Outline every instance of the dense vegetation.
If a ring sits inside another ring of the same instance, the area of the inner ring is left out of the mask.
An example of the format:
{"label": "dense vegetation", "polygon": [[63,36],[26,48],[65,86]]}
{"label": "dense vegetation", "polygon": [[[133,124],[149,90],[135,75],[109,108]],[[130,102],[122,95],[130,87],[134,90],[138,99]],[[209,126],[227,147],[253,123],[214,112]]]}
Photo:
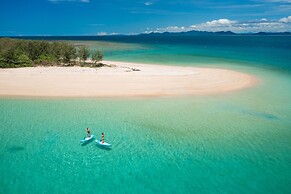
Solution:
{"label": "dense vegetation", "polygon": [[[38,40],[25,40],[5,38],[0,38],[0,68],[6,68],[25,67],[41,65],[46,66],[56,65],[59,66],[70,66],[74,65],[89,66],[93,66],[95,67],[104,65],[99,63],[103,58],[102,52],[98,51],[91,53],[89,48],[83,46],[77,47],[67,42],[53,42]],[[92,59],[93,63],[84,62],[92,55]]]}

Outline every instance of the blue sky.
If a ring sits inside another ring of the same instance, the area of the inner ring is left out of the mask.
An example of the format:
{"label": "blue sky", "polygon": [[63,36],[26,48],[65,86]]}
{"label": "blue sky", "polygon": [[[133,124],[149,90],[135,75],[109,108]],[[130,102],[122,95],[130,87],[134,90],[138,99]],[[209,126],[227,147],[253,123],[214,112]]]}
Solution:
{"label": "blue sky", "polygon": [[147,32],[152,32],[200,30],[213,31],[230,30],[236,32],[279,31],[291,31],[291,0],[223,0],[219,1],[215,0],[112,0],[0,0],[0,35],[8,36],[11,35],[82,35],[127,34],[131,34]]}

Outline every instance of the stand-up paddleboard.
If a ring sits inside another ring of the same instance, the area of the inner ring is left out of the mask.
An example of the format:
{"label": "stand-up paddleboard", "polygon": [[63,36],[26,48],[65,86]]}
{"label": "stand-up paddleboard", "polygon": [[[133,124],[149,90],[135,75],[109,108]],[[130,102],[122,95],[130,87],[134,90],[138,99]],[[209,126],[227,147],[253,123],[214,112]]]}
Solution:
{"label": "stand-up paddleboard", "polygon": [[106,142],[102,143],[102,141],[100,140],[95,140],[95,142],[96,142],[98,146],[106,148],[110,148],[111,146],[112,145]]}
{"label": "stand-up paddleboard", "polygon": [[81,144],[85,144],[88,143],[94,139],[94,135],[93,134],[89,137],[87,137],[81,140],[80,139]]}

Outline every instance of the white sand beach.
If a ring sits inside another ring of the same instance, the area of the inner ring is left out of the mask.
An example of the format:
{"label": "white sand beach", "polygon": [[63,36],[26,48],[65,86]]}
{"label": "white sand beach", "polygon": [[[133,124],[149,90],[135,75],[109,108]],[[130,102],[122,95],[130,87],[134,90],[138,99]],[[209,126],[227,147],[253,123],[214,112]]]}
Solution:
{"label": "white sand beach", "polygon": [[208,95],[217,94],[239,90],[254,86],[258,81],[254,76],[226,69],[199,68],[193,67],[165,66],[158,65],[110,61],[102,61],[108,65],[112,64],[112,67],[107,66],[99,68],[77,67],[31,67],[11,69],[0,69],[0,96],[16,96],[39,97],[143,97],[166,96],[197,95]]}

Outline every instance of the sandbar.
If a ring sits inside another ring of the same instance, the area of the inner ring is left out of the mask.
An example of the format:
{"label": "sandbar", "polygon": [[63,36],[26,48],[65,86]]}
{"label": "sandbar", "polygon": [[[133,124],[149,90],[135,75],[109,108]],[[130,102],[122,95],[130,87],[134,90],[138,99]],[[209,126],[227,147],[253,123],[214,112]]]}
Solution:
{"label": "sandbar", "polygon": [[77,66],[69,67],[30,67],[10,69],[0,69],[0,96],[49,97],[150,97],[173,96],[200,95],[210,95],[236,91],[252,87],[258,83],[258,79],[251,75],[227,69],[188,67],[176,66],[166,66],[154,64],[146,64],[110,61],[102,61],[109,66],[97,68],[81,67]]}

